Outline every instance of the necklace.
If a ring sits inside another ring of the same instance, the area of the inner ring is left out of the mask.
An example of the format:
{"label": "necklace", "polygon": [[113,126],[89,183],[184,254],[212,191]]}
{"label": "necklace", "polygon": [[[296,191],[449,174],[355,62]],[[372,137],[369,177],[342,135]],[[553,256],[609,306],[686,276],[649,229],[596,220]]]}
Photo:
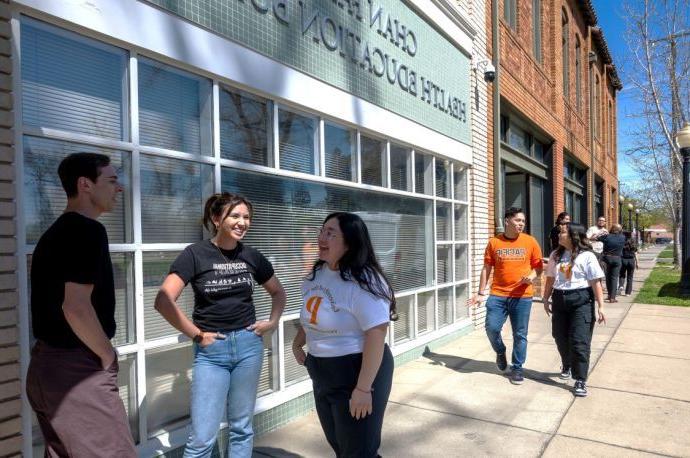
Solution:
{"label": "necklace", "polygon": [[[210,240],[211,244],[214,246],[221,256],[226,262],[226,263],[230,264],[230,259],[225,255],[220,247],[212,240]],[[237,256],[237,251],[238,246],[237,246],[232,250],[233,252],[233,260],[235,260]]]}

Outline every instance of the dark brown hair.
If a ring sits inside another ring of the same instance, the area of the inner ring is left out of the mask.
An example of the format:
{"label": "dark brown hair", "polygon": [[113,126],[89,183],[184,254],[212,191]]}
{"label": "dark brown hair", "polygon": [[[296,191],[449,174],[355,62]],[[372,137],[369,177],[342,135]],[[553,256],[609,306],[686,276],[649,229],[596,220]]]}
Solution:
{"label": "dark brown hair", "polygon": [[246,205],[249,211],[250,219],[253,219],[253,207],[250,201],[240,195],[227,192],[224,192],[215,194],[208,198],[205,204],[203,220],[203,224],[205,228],[215,236],[217,232],[217,228],[213,222],[213,218],[219,218],[222,222],[232,210],[238,205],[242,204]]}
{"label": "dark brown hair", "polygon": [[110,165],[110,158],[106,155],[95,153],[80,152],[71,154],[61,161],[58,168],[58,172],[62,185],[68,198],[76,197],[78,193],[78,188],[77,183],[79,178],[83,177],[87,178],[95,184],[98,177],[101,173],[101,169]]}

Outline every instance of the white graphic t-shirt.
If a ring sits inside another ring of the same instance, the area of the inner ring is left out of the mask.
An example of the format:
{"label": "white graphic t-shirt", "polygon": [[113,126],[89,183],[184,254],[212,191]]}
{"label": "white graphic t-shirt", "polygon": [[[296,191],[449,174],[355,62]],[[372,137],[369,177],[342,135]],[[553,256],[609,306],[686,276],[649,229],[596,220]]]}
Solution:
{"label": "white graphic t-shirt", "polygon": [[366,330],[389,321],[389,301],[375,296],[361,288],[356,281],[346,281],[341,278],[339,270],[333,271],[323,265],[317,272],[314,280],[305,280],[302,286],[303,305],[300,312],[300,321],[305,333],[309,353],[318,357],[332,357],[363,352],[364,334]]}
{"label": "white graphic t-shirt", "polygon": [[556,251],[551,253],[546,270],[546,277],[554,277],[554,289],[563,290],[571,290],[585,288],[589,287],[589,281],[605,277],[605,275],[595,255],[590,251],[580,252],[571,265],[571,251],[564,251],[559,263],[556,257]]}

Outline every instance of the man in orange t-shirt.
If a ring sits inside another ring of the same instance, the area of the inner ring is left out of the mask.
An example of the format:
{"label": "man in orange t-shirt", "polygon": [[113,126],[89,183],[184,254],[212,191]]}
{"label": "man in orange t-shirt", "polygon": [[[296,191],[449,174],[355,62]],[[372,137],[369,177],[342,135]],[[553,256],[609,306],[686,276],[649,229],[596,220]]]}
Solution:
{"label": "man in orange t-shirt", "polygon": [[532,302],[534,279],[541,274],[543,266],[541,249],[536,239],[524,233],[525,215],[522,209],[513,207],[505,212],[505,232],[490,239],[485,251],[484,264],[480,277],[479,292],[470,300],[473,307],[481,301],[492,271],[494,275],[489,296],[486,305],[485,329],[490,342],[497,355],[496,363],[499,370],[504,371],[507,367],[506,348],[501,337],[501,330],[509,316],[513,335],[513,345],[510,381],[514,384],[521,384],[524,380],[522,367],[526,359],[528,326]]}

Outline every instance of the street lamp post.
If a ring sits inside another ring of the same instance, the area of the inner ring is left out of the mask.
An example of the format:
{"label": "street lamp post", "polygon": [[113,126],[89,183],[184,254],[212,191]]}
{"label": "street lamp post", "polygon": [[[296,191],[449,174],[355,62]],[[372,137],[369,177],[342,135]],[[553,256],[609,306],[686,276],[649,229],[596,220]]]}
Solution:
{"label": "street lamp post", "polygon": [[632,221],[632,214],[634,206],[632,203],[629,203],[628,206],[628,230],[632,232],[633,228]]}
{"label": "street lamp post", "polygon": [[623,204],[625,200],[625,198],[623,195],[619,195],[619,223],[622,227],[623,225]]}
{"label": "street lamp post", "polygon": [[683,184],[682,193],[683,197],[682,210],[682,234],[681,238],[682,248],[682,263],[681,286],[681,292],[685,294],[690,294],[690,195],[690,123],[686,123],[684,127],[679,131],[676,138],[683,160]]}
{"label": "street lamp post", "polygon": [[635,228],[636,240],[639,246],[640,242],[640,237],[639,218],[640,211],[639,209],[635,209]]}

